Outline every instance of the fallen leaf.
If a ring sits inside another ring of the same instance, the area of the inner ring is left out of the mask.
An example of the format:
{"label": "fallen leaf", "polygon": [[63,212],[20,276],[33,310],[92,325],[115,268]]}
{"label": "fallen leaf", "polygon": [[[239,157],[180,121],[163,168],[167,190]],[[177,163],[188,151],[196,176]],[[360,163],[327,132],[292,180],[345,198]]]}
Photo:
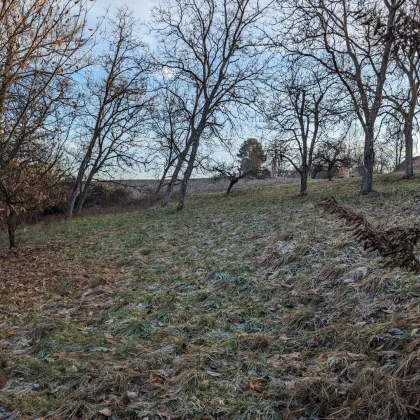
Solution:
{"label": "fallen leaf", "polygon": [[416,327],[420,326],[420,324],[418,322],[402,320],[397,320],[395,323],[395,325],[400,326],[411,326]]}
{"label": "fallen leaf", "polygon": [[100,363],[96,360],[91,360],[90,362],[92,366],[96,369],[99,369],[100,365]]}
{"label": "fallen leaf", "polygon": [[312,290],[302,291],[301,294],[306,295],[319,295],[319,291],[316,289]]}
{"label": "fallen leaf", "polygon": [[165,379],[159,376],[152,375],[150,379],[152,383],[160,387],[164,386],[165,384]]}
{"label": "fallen leaf", "polygon": [[119,371],[123,370],[127,368],[127,365],[123,364],[117,364],[113,366],[113,369]]}
{"label": "fallen leaf", "polygon": [[409,353],[413,352],[420,344],[420,337],[413,341],[412,341],[405,346],[405,351]]}
{"label": "fallen leaf", "polygon": [[262,378],[257,378],[259,379],[250,380],[245,389],[251,391],[262,392],[263,390],[263,388],[260,383],[262,380]]}
{"label": "fallen leaf", "polygon": [[0,377],[0,390],[1,390],[8,384],[8,380],[4,378]]}

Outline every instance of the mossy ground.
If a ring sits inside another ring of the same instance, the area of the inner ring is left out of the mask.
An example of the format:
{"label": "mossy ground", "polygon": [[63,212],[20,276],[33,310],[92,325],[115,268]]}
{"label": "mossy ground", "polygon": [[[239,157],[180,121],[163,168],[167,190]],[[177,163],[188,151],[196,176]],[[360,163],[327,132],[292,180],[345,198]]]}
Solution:
{"label": "mossy ground", "polygon": [[20,249],[9,255],[4,237],[0,259],[0,406],[9,412],[20,412],[23,418],[80,419],[104,418],[111,414],[118,418],[231,418],[238,419],[359,418],[386,419],[419,418],[420,412],[420,340],[420,276],[406,271],[384,269],[379,255],[364,253],[341,220],[321,213],[316,204],[328,195],[363,213],[376,225],[414,225],[419,219],[420,180],[400,181],[396,175],[377,178],[374,195],[359,195],[360,179],[340,180],[310,183],[308,199],[297,198],[298,185],[236,191],[228,199],[221,194],[205,194],[189,198],[185,211],[176,214],[173,207],[82,219],[35,227],[19,233]]}

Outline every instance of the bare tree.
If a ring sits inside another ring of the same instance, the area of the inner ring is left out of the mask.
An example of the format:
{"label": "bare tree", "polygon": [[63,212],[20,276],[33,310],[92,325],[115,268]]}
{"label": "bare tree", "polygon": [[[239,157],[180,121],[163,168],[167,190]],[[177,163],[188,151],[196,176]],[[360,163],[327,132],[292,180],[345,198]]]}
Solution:
{"label": "bare tree", "polygon": [[106,37],[109,51],[96,58],[97,64],[93,70],[85,73],[78,102],[75,132],[79,140],[79,145],[75,154],[80,160],[67,207],[67,217],[71,218],[74,212],[79,213],[88,194],[89,188],[96,175],[117,168],[129,167],[142,162],[138,154],[139,136],[145,127],[144,123],[148,115],[149,96],[146,91],[149,63],[145,56],[143,44],[137,40],[135,29],[136,24],[127,8],[118,9],[114,18],[108,19],[109,33]]}
{"label": "bare tree", "polygon": [[350,96],[354,110],[364,130],[364,170],[361,190],[363,194],[371,192],[373,180],[375,126],[382,103],[384,86],[388,69],[396,39],[394,30],[401,8],[406,0],[371,0],[363,2],[352,0],[289,0],[281,3],[283,13],[281,23],[284,29],[278,37],[270,36],[272,44],[279,46],[294,54],[310,57],[315,60],[336,76]]}
{"label": "bare tree", "polygon": [[182,152],[185,148],[188,137],[189,121],[188,113],[184,112],[184,107],[179,94],[174,95],[168,89],[163,89],[158,94],[155,99],[150,121],[149,125],[149,129],[152,139],[151,144],[149,144],[152,154],[156,156],[157,163],[160,179],[158,186],[155,192],[157,194],[161,191],[168,177],[179,159]]}
{"label": "bare tree", "polygon": [[326,140],[321,143],[317,149],[314,159],[314,163],[318,165],[323,169],[325,168],[327,172],[327,177],[330,182],[333,177],[333,171],[342,168],[349,168],[351,164],[351,160],[344,139],[340,139],[338,140]]}
{"label": "bare tree", "polygon": [[328,121],[335,112],[332,108],[328,94],[330,84],[325,74],[317,69],[307,65],[302,61],[295,61],[288,67],[283,60],[284,73],[275,84],[271,85],[271,96],[262,104],[262,111],[269,128],[276,132],[279,157],[289,162],[300,175],[301,179],[300,193],[301,197],[307,195],[307,182],[315,154],[315,149],[327,126]]}
{"label": "bare tree", "polygon": [[87,1],[76,2],[64,0],[16,0],[1,2],[0,10],[0,200],[5,204],[10,238],[10,246],[15,247],[14,234],[17,215],[29,207],[47,202],[48,188],[54,185],[52,170],[60,153],[55,147],[54,141],[60,129],[57,117],[59,110],[66,101],[72,75],[88,63],[86,56],[91,36],[85,33],[87,6]]}
{"label": "bare tree", "polygon": [[55,204],[64,199],[62,184],[64,177],[64,172],[58,162],[61,155],[61,148],[54,133],[49,133],[44,130],[44,132],[35,134],[31,141],[26,140],[27,146],[32,148],[26,150],[26,159],[21,158],[17,161],[10,162],[0,173],[0,199],[5,205],[4,214],[0,208],[0,215],[6,217],[8,230],[10,248],[17,247],[15,236],[18,216],[24,213],[35,210],[42,211],[45,207]]}
{"label": "bare tree", "polygon": [[229,182],[228,187],[226,192],[226,196],[229,195],[234,185],[235,185],[242,179],[264,179],[270,177],[270,171],[266,168],[257,167],[249,169],[248,171],[244,171],[239,164],[238,166],[232,164],[222,163],[212,167],[211,171],[215,174],[215,180],[228,180]]}
{"label": "bare tree", "polygon": [[413,165],[413,133],[414,123],[420,92],[420,1],[416,0],[408,0],[400,11],[396,24],[395,29],[396,42],[393,51],[393,55],[395,66],[389,85],[385,90],[384,97],[391,105],[394,110],[401,115],[403,122],[403,130],[405,145],[405,179],[414,176]]}
{"label": "bare tree", "polygon": [[226,193],[226,195],[229,195],[234,185],[238,183],[239,181],[247,176],[247,174],[241,170],[240,166],[230,165],[225,163],[221,163],[223,164],[215,165],[212,169],[212,171],[215,175],[215,180],[217,181],[227,179],[229,183]]}
{"label": "bare tree", "polygon": [[213,132],[216,138],[218,128],[232,124],[238,120],[238,115],[231,110],[254,104],[258,96],[258,81],[267,68],[267,57],[263,57],[255,42],[255,32],[270,4],[262,7],[257,0],[166,0],[153,12],[154,30],[159,44],[158,59],[161,64],[162,76],[165,80],[165,87],[182,102],[184,111],[188,114],[188,126],[184,148],[180,152],[164,197],[163,205],[167,204],[176,182],[186,163],[181,184],[177,210],[183,210],[188,183],[191,176],[203,136],[211,136]]}
{"label": "bare tree", "polygon": [[283,146],[281,141],[275,139],[270,142],[266,148],[267,162],[269,166],[271,173],[271,177],[278,177],[282,176],[285,172],[286,168],[285,162],[283,158]]}
{"label": "bare tree", "polygon": [[402,162],[405,150],[404,121],[402,116],[394,107],[382,117],[382,132],[379,137],[377,146],[375,148],[377,157],[379,153],[380,159],[389,161],[385,164],[382,164],[383,167],[389,167],[389,170],[395,170]]}

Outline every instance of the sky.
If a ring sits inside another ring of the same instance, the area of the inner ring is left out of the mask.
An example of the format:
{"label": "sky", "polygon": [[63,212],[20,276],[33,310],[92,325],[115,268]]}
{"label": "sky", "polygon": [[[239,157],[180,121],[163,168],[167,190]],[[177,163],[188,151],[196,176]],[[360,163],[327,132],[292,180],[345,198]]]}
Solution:
{"label": "sky", "polygon": [[[127,6],[134,12],[134,18],[141,22],[145,22],[149,19],[152,8],[158,4],[160,0],[96,0],[90,11],[90,17],[92,20],[103,16],[108,9],[110,15],[112,15],[118,7]],[[134,171],[124,171],[120,174],[116,175],[116,178],[133,179],[152,179],[156,178],[155,173],[139,170]]]}
{"label": "sky", "polygon": [[119,7],[126,5],[134,12],[135,18],[141,21],[146,21],[149,19],[151,10],[153,6],[156,6],[159,2],[159,0],[97,0],[93,6],[91,11],[93,15],[98,16],[102,16],[109,7],[111,13]]}
{"label": "sky", "polygon": [[[161,0],[96,0],[89,13],[92,24],[98,18],[103,16],[108,9],[110,16],[115,12],[118,7],[127,6],[133,11],[134,16],[133,17],[142,23],[146,22],[150,19],[151,11],[154,6],[158,6]],[[120,174],[116,175],[117,178],[132,179],[152,179],[156,178],[156,173],[151,171],[137,170],[135,172],[129,171],[124,171]],[[221,146],[220,149],[213,150],[212,157],[218,161],[231,161],[232,158]],[[239,141],[245,140],[248,137],[259,137],[257,133],[250,133]],[[145,40],[150,44],[154,42],[150,39]],[[235,155],[237,151],[233,150],[233,155]],[[197,177],[202,177],[203,175],[198,174]]]}
{"label": "sky", "polygon": [[[150,19],[153,6],[158,6],[161,0],[96,0],[93,4],[90,13],[90,19],[95,20],[105,14],[107,9],[111,15],[115,12],[118,7],[127,6],[133,11],[133,17],[143,23],[147,22]],[[136,173],[126,174],[124,178],[134,178],[139,179],[150,178],[154,178],[155,174],[142,171]],[[253,125],[246,130],[253,131],[248,133],[243,139],[237,139],[240,141],[244,140],[248,137],[254,137],[262,139],[262,134],[261,129]],[[226,152],[222,150],[215,150],[215,156],[217,160],[231,160],[230,156],[227,155]],[[148,41],[153,44],[153,40],[147,38],[146,42]],[[269,0],[262,0],[262,4],[264,4]]]}

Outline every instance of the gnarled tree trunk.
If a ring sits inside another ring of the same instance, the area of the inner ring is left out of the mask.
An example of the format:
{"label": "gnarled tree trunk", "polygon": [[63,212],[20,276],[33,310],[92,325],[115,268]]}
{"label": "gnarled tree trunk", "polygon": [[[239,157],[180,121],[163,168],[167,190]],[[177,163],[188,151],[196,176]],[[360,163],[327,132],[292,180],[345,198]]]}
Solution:
{"label": "gnarled tree trunk", "polygon": [[236,178],[232,180],[230,180],[230,183],[226,192],[226,195],[229,195],[233,187],[237,182],[238,184],[238,182],[240,178],[238,178],[240,177]]}
{"label": "gnarled tree trunk", "polygon": [[300,196],[303,197],[307,195],[307,190],[308,174],[306,170],[303,170],[301,175],[300,190]]}

